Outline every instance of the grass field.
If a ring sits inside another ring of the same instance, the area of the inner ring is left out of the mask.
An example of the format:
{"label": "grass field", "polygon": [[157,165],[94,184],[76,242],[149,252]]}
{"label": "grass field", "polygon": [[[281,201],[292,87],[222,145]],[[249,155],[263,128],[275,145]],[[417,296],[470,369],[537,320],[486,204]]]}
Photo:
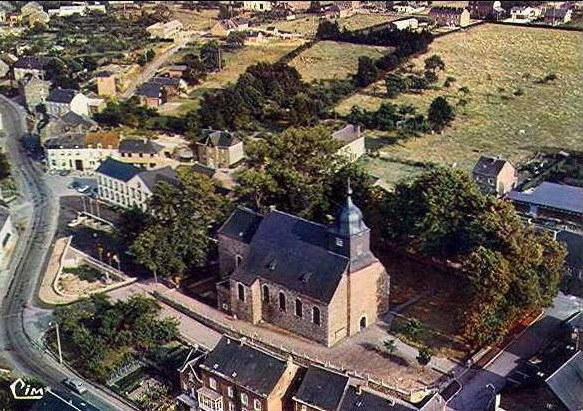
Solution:
{"label": "grass field", "polygon": [[355,30],[364,28],[372,26],[383,23],[387,23],[398,18],[393,17],[389,17],[385,15],[381,14],[359,14],[343,19],[338,20],[340,26],[345,28],[348,30]]}
{"label": "grass field", "polygon": [[375,60],[390,52],[391,48],[383,47],[367,46],[329,41],[320,41],[310,48],[304,51],[289,64],[296,68],[301,75],[304,81],[308,82],[321,79],[344,79],[357,72],[358,58],[361,56],[367,56]]}
{"label": "grass field", "polygon": [[[440,74],[440,86],[447,75],[457,79],[452,87],[428,91],[421,94],[403,94],[393,100],[387,100],[380,91],[374,96],[373,86],[341,102],[336,109],[341,114],[347,113],[353,105],[375,110],[384,100],[401,104],[412,104],[424,112],[436,96],[443,95],[455,105],[462,96],[458,89],[464,85],[471,91],[465,98],[468,102],[466,107],[460,110],[454,123],[441,135],[428,135],[397,144],[385,145],[381,151],[393,157],[418,161],[428,161],[449,164],[455,163],[469,169],[481,154],[503,155],[514,162],[520,162],[540,150],[565,149],[580,149],[583,145],[583,93],[581,87],[583,75],[580,64],[583,60],[582,34],[577,32],[492,25],[483,25],[436,39],[432,44],[429,53],[413,61],[419,69],[428,55],[439,54],[446,63],[446,72]],[[547,84],[536,84],[536,80],[554,72],[559,79]],[[384,88],[382,83],[376,83],[377,91]],[[513,95],[518,89],[523,95]]]}
{"label": "grass field", "polygon": [[173,18],[177,19],[184,25],[185,29],[198,31],[202,31],[209,30],[211,26],[218,20],[218,10],[201,10],[200,12],[194,11],[185,10],[181,9],[173,12]]}
{"label": "grass field", "polygon": [[273,22],[268,23],[260,26],[260,28],[265,29],[271,26],[275,27],[279,30],[299,34],[306,37],[312,37],[315,35],[319,22],[319,18],[316,16],[311,16],[307,17],[302,17],[295,20],[288,21],[284,20]]}

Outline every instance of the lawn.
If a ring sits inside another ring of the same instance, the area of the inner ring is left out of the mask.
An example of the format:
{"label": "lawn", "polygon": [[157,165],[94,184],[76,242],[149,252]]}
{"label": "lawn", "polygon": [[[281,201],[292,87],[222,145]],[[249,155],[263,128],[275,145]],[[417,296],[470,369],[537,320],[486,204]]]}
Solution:
{"label": "lawn", "polygon": [[[420,69],[424,58],[432,54],[439,54],[446,63],[446,72],[440,74],[439,85],[449,75],[457,79],[452,87],[428,91],[421,94],[403,94],[393,100],[384,98],[382,82],[376,84],[376,96],[373,87],[350,97],[335,108],[341,114],[347,113],[353,104],[374,110],[384,101],[402,104],[412,104],[424,112],[435,97],[442,95],[455,105],[462,97],[467,100],[466,108],[458,110],[456,121],[442,134],[428,135],[395,144],[385,145],[381,150],[387,155],[401,159],[457,165],[469,169],[481,154],[502,155],[514,162],[521,162],[540,150],[562,149],[567,150],[580,149],[583,145],[583,129],[581,121],[583,106],[581,61],[583,61],[582,34],[577,32],[493,25],[481,25],[468,30],[438,38],[432,44],[429,52],[413,61]],[[537,84],[537,80],[553,72],[559,78],[547,84]],[[471,92],[463,97],[459,87],[467,86]]]}
{"label": "lawn", "polygon": [[173,11],[173,18],[178,19],[184,26],[186,30],[203,31],[209,30],[218,20],[218,9],[212,10],[201,10],[200,12],[182,9]]}
{"label": "lawn", "polygon": [[357,72],[358,58],[361,56],[367,56],[375,60],[380,58],[392,50],[391,48],[385,47],[368,46],[330,41],[320,41],[310,48],[304,51],[291,61],[290,65],[296,68],[300,73],[304,81],[308,82],[321,79],[344,79]]}
{"label": "lawn", "polygon": [[345,28],[350,31],[364,28],[376,25],[383,23],[387,23],[394,20],[399,18],[394,16],[389,16],[382,14],[372,14],[357,14],[347,18],[338,20],[340,26]]}
{"label": "lawn", "polygon": [[260,26],[259,28],[265,29],[268,27],[275,27],[279,30],[298,34],[307,37],[312,37],[315,35],[319,22],[319,18],[316,16],[310,16],[306,17],[303,17],[288,21],[286,20],[282,20],[274,22],[267,23]]}

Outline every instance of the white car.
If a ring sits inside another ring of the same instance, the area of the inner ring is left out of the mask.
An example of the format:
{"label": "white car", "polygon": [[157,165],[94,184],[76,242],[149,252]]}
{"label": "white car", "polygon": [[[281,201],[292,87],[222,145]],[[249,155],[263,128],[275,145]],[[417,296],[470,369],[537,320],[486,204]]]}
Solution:
{"label": "white car", "polygon": [[87,390],[87,389],[84,385],[84,384],[81,380],[68,378],[63,381],[63,384],[74,391],[79,394],[84,394]]}

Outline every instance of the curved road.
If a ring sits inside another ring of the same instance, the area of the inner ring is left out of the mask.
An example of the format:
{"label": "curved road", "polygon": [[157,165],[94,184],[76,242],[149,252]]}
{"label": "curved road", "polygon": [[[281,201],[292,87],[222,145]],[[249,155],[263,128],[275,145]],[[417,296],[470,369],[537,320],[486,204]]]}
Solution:
{"label": "curved road", "polygon": [[[29,224],[21,234],[10,268],[12,277],[6,295],[1,295],[2,302],[0,316],[3,325],[0,329],[0,350],[20,374],[37,377],[50,386],[62,388],[61,381],[68,377],[75,377],[74,373],[43,352],[35,338],[27,334],[31,324],[38,326],[38,317],[39,313],[45,317],[51,313],[47,310],[43,310],[34,306],[37,287],[56,229],[58,214],[58,206],[57,201],[44,181],[42,172],[38,170],[23,148],[20,138],[26,130],[25,113],[22,108],[0,95],[0,109],[5,137],[6,152],[21,193],[31,205]],[[83,397],[101,410],[118,410],[135,409],[123,401],[86,382],[89,390]]]}

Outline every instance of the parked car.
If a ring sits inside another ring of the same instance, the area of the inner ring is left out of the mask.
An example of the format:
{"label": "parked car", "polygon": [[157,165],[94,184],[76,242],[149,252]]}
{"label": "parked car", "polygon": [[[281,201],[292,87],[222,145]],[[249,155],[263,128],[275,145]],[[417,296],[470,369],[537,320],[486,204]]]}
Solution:
{"label": "parked car", "polygon": [[63,381],[63,384],[74,391],[79,394],[84,394],[87,390],[87,389],[84,385],[84,384],[81,380],[68,378]]}

